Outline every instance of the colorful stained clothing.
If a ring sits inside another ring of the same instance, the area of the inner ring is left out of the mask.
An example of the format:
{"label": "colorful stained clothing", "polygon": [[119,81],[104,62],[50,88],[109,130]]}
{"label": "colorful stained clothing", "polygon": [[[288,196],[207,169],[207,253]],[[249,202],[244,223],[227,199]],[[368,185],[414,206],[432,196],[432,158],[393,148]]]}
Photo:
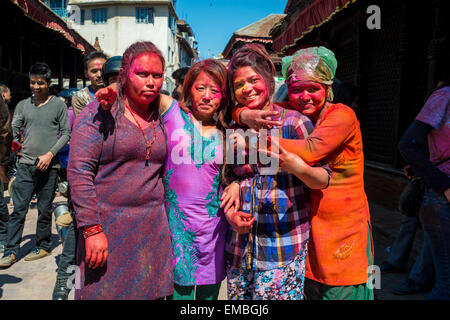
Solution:
{"label": "colorful stained clothing", "polygon": [[[87,226],[101,224],[108,242],[108,259],[104,267],[92,270],[85,263],[85,242],[81,231],[78,239],[77,252],[77,263],[80,267],[80,288],[75,291],[75,299],[157,299],[173,293],[172,249],[169,228],[164,207],[163,166],[167,156],[166,138],[161,124],[156,120],[156,140],[152,147],[148,166],[145,166],[146,145],[140,129],[123,115],[117,115],[117,105],[113,106],[111,113],[103,111],[96,100],[87,106],[75,120],[72,138],[68,169],[68,178],[71,188],[71,194],[76,213],[75,216],[78,229]],[[149,141],[154,133],[153,124],[143,130]]]}
{"label": "colorful stained clothing", "polygon": [[[227,262],[231,270],[237,268],[254,273],[282,268],[293,262],[298,255],[302,252],[306,253],[310,227],[309,220],[309,203],[303,183],[296,177],[281,168],[276,175],[262,175],[259,167],[255,167],[257,171],[253,175],[242,180],[240,184],[241,190],[241,211],[257,217],[249,234],[240,235],[230,227],[228,232],[226,249],[227,257]],[[313,126],[310,120],[296,111],[284,109],[274,104],[274,111],[279,111],[282,127],[275,127],[270,130],[271,135],[279,130],[279,137],[294,139],[305,139],[313,130]],[[257,276],[248,281],[259,281]],[[277,291],[284,289],[280,286]],[[235,170],[236,174],[242,172]],[[249,283],[248,288],[253,288]]]}
{"label": "colorful stained clothing", "polygon": [[95,93],[93,90],[92,86],[88,86],[74,93],[72,97],[72,106],[75,117],[77,117],[86,106],[94,101],[94,97]]}
{"label": "colorful stained clothing", "polygon": [[220,180],[220,172],[223,162],[222,135],[218,130],[208,137],[203,137],[193,122],[191,113],[187,113],[180,108],[177,102],[174,102],[170,109],[162,116],[168,139],[168,156],[165,166],[164,182],[166,195],[165,199],[166,211],[168,217],[172,240],[174,264],[174,280],[176,284],[184,286],[217,284],[225,278],[225,270],[224,247],[227,224],[224,213],[220,208],[221,187]]}
{"label": "colorful stained clothing", "polygon": [[[307,300],[373,300],[374,298],[373,286],[374,282],[374,276],[369,273],[369,278],[367,282],[362,284],[343,286],[329,286],[307,278],[305,281],[304,293]],[[373,265],[373,261],[370,229],[368,225],[368,236],[366,250],[369,265]]]}
{"label": "colorful stained clothing", "polygon": [[329,188],[321,190],[311,190],[311,236],[308,248],[308,255],[306,269],[306,278],[331,286],[341,286],[362,284],[367,282],[369,262],[366,251],[370,218],[368,202],[364,189],[363,175],[364,171],[364,162],[362,138],[358,119],[352,109],[342,104],[330,104],[323,112],[322,118],[317,122],[314,130],[305,141],[292,141],[284,140],[279,142],[285,149],[298,155],[309,164],[319,161],[327,162],[332,171]]}
{"label": "colorful stained clothing", "polygon": [[[433,128],[427,135],[428,144],[430,153],[429,157],[430,163],[421,160],[420,154],[423,150],[420,145],[423,145],[421,134],[413,131],[414,122],[402,138],[399,148],[404,157],[428,185],[424,194],[423,204],[419,213],[420,221],[423,227],[425,240],[429,240],[435,273],[435,277],[433,287],[428,299],[437,300],[450,300],[450,204],[443,193],[450,188],[450,107],[450,86],[446,86],[433,92],[415,119],[427,124]],[[404,139],[411,140],[405,144]],[[410,144],[416,147],[411,149]]]}
{"label": "colorful stained clothing", "polygon": [[306,249],[298,254],[293,261],[280,268],[264,271],[260,271],[254,272],[247,269],[232,268],[228,271],[227,282],[228,300],[302,300],[304,291],[305,273]]}
{"label": "colorful stained clothing", "polygon": [[433,127],[433,129],[428,136],[428,143],[430,154],[429,159],[431,163],[440,163],[437,168],[450,177],[450,97],[450,86],[447,86],[434,92],[427,101],[416,118],[416,119]]}

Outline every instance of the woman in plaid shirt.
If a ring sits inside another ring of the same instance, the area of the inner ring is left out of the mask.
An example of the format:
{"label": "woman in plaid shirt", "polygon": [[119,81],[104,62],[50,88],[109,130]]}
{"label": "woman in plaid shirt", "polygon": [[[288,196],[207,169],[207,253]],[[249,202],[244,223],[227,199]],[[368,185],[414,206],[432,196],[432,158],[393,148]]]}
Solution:
{"label": "woman in plaid shirt", "polygon": [[[259,164],[248,164],[234,168],[234,172],[242,177],[240,184],[241,194],[241,208],[227,211],[226,216],[230,226],[226,242],[228,289],[228,299],[287,299],[291,300],[303,298],[303,292],[306,252],[310,229],[309,200],[305,186],[315,189],[327,188],[330,172],[326,166],[311,167],[294,155],[281,149],[276,155],[269,152],[279,163],[281,169],[264,168]],[[296,111],[284,109],[270,102],[270,98],[273,92],[275,68],[266,50],[261,45],[249,44],[236,51],[228,68],[228,83],[232,107],[245,106],[251,109],[266,110],[273,118],[275,125],[269,131],[268,135],[292,139],[305,139],[313,129],[311,121]],[[237,140],[237,133],[230,137]],[[277,145],[273,140],[272,147]]]}

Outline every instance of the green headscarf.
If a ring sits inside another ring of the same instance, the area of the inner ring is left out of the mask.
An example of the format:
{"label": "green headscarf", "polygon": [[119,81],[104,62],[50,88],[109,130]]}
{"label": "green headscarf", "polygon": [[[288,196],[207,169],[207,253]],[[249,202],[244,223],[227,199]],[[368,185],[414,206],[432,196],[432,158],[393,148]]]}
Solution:
{"label": "green headscarf", "polygon": [[[309,47],[311,48],[301,49],[291,56],[287,56],[282,59],[282,73],[286,80],[286,84],[300,80],[305,81],[312,81],[328,85],[332,85],[337,67],[337,61],[333,52],[325,47]],[[329,101],[333,101],[333,94],[331,86],[329,92],[327,99]]]}

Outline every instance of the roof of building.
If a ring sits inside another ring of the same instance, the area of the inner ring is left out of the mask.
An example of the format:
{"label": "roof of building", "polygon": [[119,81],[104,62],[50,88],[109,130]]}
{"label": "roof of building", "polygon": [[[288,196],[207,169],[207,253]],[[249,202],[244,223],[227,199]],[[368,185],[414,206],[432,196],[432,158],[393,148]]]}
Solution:
{"label": "roof of building", "polygon": [[275,24],[284,17],[287,15],[283,14],[271,14],[266,17],[258,21],[240,29],[234,32],[235,35],[240,36],[254,37],[263,38],[271,38],[269,34],[270,31]]}
{"label": "roof of building", "polygon": [[187,32],[190,36],[194,36],[194,34],[189,24],[183,19],[184,20],[179,20],[177,21],[177,25],[180,31],[185,32]]}
{"label": "roof of building", "polygon": [[230,53],[231,53],[236,42],[240,41],[245,42],[254,42],[271,43],[273,42],[272,38],[269,33],[273,26],[286,16],[285,14],[271,14],[266,17],[234,32],[233,35],[228,42],[223,52],[223,56],[227,58]]}
{"label": "roof of building", "polygon": [[61,33],[72,45],[83,53],[91,51],[94,49],[92,45],[75,30],[68,25],[67,22],[60,17],[43,2],[34,0],[9,0],[22,10],[25,16],[40,24],[46,28]]}

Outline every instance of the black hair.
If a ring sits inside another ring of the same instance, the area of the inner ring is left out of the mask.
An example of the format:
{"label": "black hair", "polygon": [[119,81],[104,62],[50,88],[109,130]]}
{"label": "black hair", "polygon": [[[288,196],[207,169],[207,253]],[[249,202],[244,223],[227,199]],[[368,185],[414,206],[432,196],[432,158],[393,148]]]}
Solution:
{"label": "black hair", "polygon": [[6,85],[2,84],[0,84],[0,93],[5,93],[9,91],[10,90]]}
{"label": "black hair", "polygon": [[172,73],[172,78],[173,78],[180,83],[183,83],[186,76],[189,70],[189,68],[187,67],[183,67],[178,69]]}
{"label": "black hair", "polygon": [[83,58],[83,64],[84,70],[87,70],[89,61],[94,60],[92,59],[102,58],[106,60],[108,60],[107,56],[102,52],[100,51],[92,51]]}
{"label": "black hair", "polygon": [[61,90],[59,84],[54,84],[49,87],[49,93],[50,95],[54,95],[57,96]]}
{"label": "black hair", "polygon": [[42,62],[38,62],[34,64],[33,64],[30,69],[29,72],[29,76],[33,75],[43,77],[49,82],[51,79],[51,70],[49,66],[46,63]]}

